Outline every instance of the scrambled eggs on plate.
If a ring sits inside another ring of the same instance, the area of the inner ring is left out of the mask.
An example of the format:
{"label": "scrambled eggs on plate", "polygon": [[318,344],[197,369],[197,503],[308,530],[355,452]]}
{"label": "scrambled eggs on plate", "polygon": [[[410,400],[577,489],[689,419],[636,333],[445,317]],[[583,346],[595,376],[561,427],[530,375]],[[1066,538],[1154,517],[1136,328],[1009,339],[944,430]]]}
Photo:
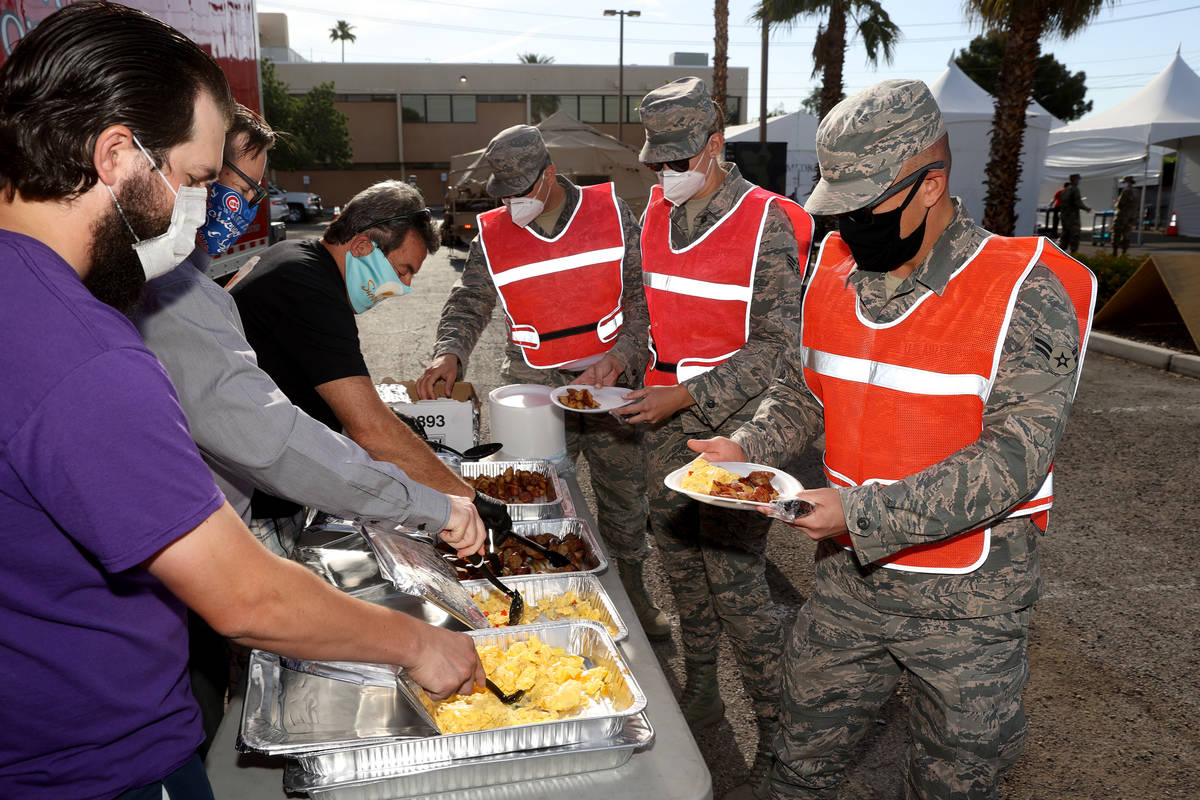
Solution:
{"label": "scrambled eggs on plate", "polygon": [[506,693],[524,689],[526,694],[516,703],[507,707],[488,690],[480,690],[468,696],[456,695],[434,704],[435,719],[442,733],[459,733],[580,716],[601,700],[613,677],[604,666],[585,670],[583,658],[543,643],[534,636],[527,640],[515,642],[505,649],[495,645],[480,644],[477,649],[487,675]]}
{"label": "scrambled eggs on plate", "polygon": [[721,467],[714,465],[702,458],[696,458],[689,466],[688,470],[680,481],[680,486],[685,490],[701,494],[711,494],[714,482],[729,484],[738,482],[739,476]]}

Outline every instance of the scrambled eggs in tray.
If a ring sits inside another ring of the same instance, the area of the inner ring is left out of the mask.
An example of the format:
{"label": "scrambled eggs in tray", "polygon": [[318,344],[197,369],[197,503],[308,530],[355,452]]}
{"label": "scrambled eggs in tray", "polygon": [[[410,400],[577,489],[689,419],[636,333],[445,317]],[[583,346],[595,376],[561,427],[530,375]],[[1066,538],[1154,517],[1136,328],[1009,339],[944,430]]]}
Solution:
{"label": "scrambled eggs in tray", "polygon": [[513,705],[505,705],[489,691],[481,690],[467,696],[456,695],[434,704],[434,716],[442,733],[458,733],[549,721],[584,715],[593,708],[608,709],[612,698],[609,689],[614,677],[608,668],[601,666],[586,668],[584,658],[544,643],[536,636],[507,645],[479,644],[477,650],[487,674],[504,692],[525,691],[525,695]]}
{"label": "scrambled eggs in tray", "polygon": [[[598,578],[585,574],[565,575],[548,575],[518,576],[506,578],[506,583],[521,594],[525,602],[525,612],[522,624],[541,623],[558,620],[589,620],[601,623],[616,642],[627,638],[628,630]],[[509,598],[484,581],[471,581],[462,583],[475,603],[486,616],[493,627],[508,627]]]}

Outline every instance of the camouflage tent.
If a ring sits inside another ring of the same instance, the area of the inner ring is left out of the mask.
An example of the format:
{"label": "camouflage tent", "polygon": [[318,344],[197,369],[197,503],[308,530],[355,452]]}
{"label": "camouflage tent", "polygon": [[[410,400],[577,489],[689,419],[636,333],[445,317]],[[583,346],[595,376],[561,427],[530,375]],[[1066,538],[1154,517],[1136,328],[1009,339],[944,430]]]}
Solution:
{"label": "camouflage tent", "polygon": [[[628,203],[635,216],[639,217],[646,204],[651,186],[656,182],[655,174],[640,164],[637,157],[637,150],[563,112],[556,112],[538,125],[558,172],[581,186],[612,181],[616,186],[617,194]],[[484,148],[451,157],[450,185],[483,185],[491,173],[483,158]]]}

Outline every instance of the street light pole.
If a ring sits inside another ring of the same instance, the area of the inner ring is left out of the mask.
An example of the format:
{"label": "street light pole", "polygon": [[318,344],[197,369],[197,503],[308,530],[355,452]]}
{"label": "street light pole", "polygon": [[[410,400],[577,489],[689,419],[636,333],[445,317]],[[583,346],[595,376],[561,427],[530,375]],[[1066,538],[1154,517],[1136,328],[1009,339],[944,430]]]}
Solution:
{"label": "street light pole", "polygon": [[606,16],[619,16],[619,54],[618,87],[617,139],[622,141],[623,121],[625,107],[623,89],[623,24],[625,16],[636,17],[640,16],[640,10],[617,10],[609,9],[602,12]]}

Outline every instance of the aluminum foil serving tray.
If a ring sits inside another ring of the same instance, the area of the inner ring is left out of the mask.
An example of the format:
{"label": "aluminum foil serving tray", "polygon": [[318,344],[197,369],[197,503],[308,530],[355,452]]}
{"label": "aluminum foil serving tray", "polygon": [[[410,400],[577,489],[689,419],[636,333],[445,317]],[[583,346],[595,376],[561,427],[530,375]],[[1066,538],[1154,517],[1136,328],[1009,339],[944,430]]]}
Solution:
{"label": "aluminum foil serving tray", "polygon": [[521,461],[493,461],[465,462],[460,465],[460,474],[465,478],[472,478],[480,476],[499,476],[509,468],[536,473],[546,477],[555,494],[554,501],[542,503],[507,503],[510,516],[513,520],[533,520],[568,517],[574,515],[575,509],[569,494],[551,462],[544,460],[523,460]]}
{"label": "aluminum foil serving tray", "polygon": [[477,642],[506,646],[536,635],[541,641],[587,659],[588,666],[606,666],[614,678],[610,697],[583,716],[468,733],[438,734],[430,727],[429,698],[402,672],[396,687],[364,686],[282,668],[278,656],[257,651],[252,654],[238,748],[298,758],[304,771],[315,777],[364,773],[469,758],[606,740],[618,734],[627,719],[645,709],[646,699],[611,637],[597,622],[571,621],[468,632]]}
{"label": "aluminum foil serving tray", "polygon": [[375,557],[365,539],[359,531],[340,539],[320,546],[299,545],[291,557],[337,588],[352,595],[375,591],[380,587],[389,587],[388,583],[381,574]]}
{"label": "aluminum foil serving tray", "polygon": [[[526,605],[526,609],[561,596],[573,590],[580,599],[590,602],[599,612],[599,621],[616,642],[624,641],[628,636],[628,629],[616,610],[608,593],[594,575],[583,573],[561,573],[555,574],[512,576],[504,577],[505,584],[521,593]],[[502,595],[485,580],[462,581],[462,586],[473,595],[481,592],[485,594]],[[544,618],[529,621],[533,624],[550,622]]]}
{"label": "aluminum foil serving tray", "polygon": [[287,791],[306,793],[316,800],[392,800],[396,798],[424,797],[439,793],[565,776],[618,768],[626,763],[635,751],[653,742],[654,733],[644,713],[639,713],[626,719],[617,735],[609,739],[517,753],[508,753],[386,770],[357,772],[351,771],[323,776],[313,775],[294,763],[289,763],[284,775],[283,787]]}
{"label": "aluminum foil serving tray", "polygon": [[539,573],[547,575],[588,574],[599,575],[607,570],[609,563],[606,553],[600,544],[599,539],[588,522],[575,516],[567,518],[521,521],[514,521],[513,528],[519,534],[529,537],[540,534],[549,534],[561,540],[569,534],[574,533],[585,542],[587,548],[596,562],[596,567],[572,573]]}

